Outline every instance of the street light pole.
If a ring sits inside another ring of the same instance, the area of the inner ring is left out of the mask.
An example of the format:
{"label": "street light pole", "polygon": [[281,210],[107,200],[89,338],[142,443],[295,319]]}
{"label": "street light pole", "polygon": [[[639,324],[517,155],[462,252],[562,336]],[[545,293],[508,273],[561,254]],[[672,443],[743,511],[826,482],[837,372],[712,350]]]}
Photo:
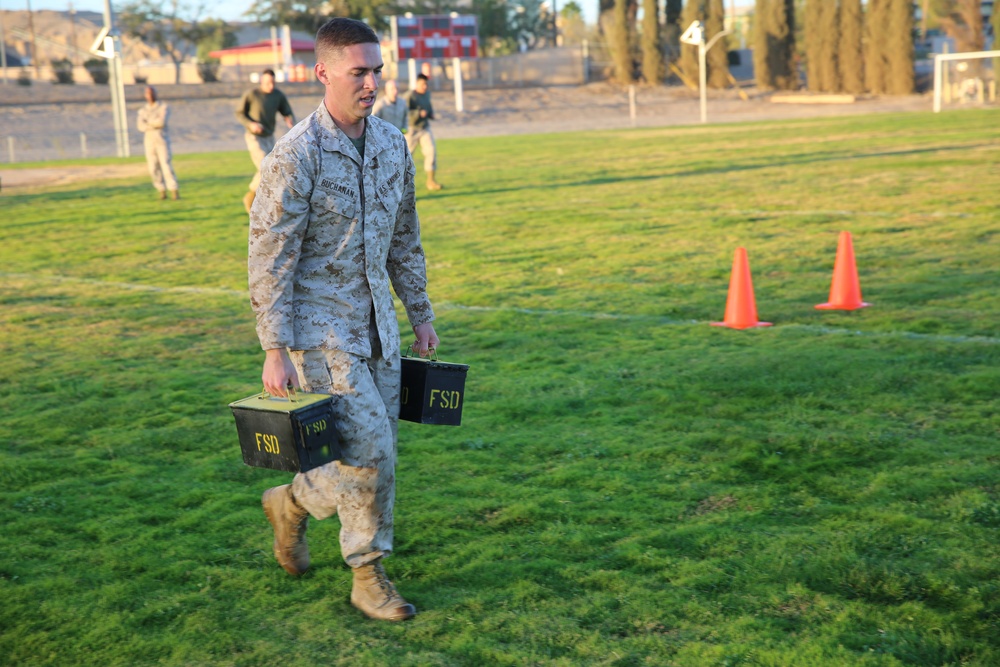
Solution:
{"label": "street light pole", "polygon": [[130,157],[130,152],[123,78],[123,70],[121,53],[120,36],[114,25],[112,8],[110,0],[104,0],[104,26],[91,48],[92,53],[107,60],[108,64],[109,78],[116,143],[118,157]]}

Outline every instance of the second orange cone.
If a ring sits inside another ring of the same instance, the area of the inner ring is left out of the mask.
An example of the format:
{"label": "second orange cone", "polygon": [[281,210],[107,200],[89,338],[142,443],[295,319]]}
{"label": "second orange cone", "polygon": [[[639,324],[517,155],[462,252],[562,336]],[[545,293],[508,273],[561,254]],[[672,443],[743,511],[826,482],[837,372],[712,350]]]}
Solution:
{"label": "second orange cone", "polygon": [[764,326],[771,326],[771,323],[758,321],[754,293],[746,248],[738,247],[735,253],[724,321],[713,323],[713,326],[723,326],[736,329],[743,329]]}
{"label": "second orange cone", "polygon": [[847,231],[842,231],[840,235],[829,299],[827,303],[816,305],[816,309],[829,310],[854,310],[871,305],[862,301],[860,287],[851,234]]}

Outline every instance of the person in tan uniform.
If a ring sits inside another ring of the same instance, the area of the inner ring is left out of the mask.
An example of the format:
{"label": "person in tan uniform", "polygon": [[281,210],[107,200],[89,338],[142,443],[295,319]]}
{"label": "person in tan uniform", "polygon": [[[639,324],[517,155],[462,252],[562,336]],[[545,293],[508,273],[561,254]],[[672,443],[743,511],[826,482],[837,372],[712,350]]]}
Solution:
{"label": "person in tan uniform", "polygon": [[275,144],[274,132],[276,125],[276,116],[280,111],[289,129],[294,126],[294,115],[286,96],[275,87],[275,73],[269,69],[261,72],[258,86],[245,92],[236,110],[237,119],[246,128],[245,141],[256,171],[255,175],[249,184],[249,190],[242,198],[248,214],[261,178],[260,168],[262,160],[273,148]]}
{"label": "person in tan uniform", "polygon": [[416,340],[411,347],[423,357],[440,344],[432,323],[435,317],[426,290],[426,268],[415,201],[414,168],[402,134],[386,122],[370,116],[384,67],[377,36],[366,24],[337,17],[322,25],[317,35],[315,74],[326,90],[321,106],[284,136],[261,164],[262,179],[250,213],[248,272],[251,301],[257,320],[257,333],[265,355],[261,380],[272,395],[285,396],[289,383],[310,392],[334,394],[335,425],[342,439],[342,459],[294,476],[291,483],[266,490],[261,502],[274,531],[273,551],[280,565],[291,575],[303,574],[311,563],[305,535],[309,516],[319,520],[339,515],[341,554],[354,573],[350,602],[370,618],[397,621],[413,617],[416,608],[401,596],[386,574],[382,560],[392,553],[397,429],[400,400],[400,338],[390,285],[404,306]]}
{"label": "person in tan uniform", "polygon": [[155,89],[151,86],[146,86],[144,93],[146,104],[138,111],[137,129],[144,134],[144,148],[148,167],[154,188],[158,191],[160,199],[165,199],[168,189],[173,200],[179,199],[179,187],[172,165],[171,149],[168,130],[169,108],[167,104],[158,100]]}
{"label": "person in tan uniform", "polygon": [[390,79],[384,82],[384,93],[374,104],[372,115],[388,122],[406,135],[408,127],[408,102],[398,94],[398,86],[395,80]]}

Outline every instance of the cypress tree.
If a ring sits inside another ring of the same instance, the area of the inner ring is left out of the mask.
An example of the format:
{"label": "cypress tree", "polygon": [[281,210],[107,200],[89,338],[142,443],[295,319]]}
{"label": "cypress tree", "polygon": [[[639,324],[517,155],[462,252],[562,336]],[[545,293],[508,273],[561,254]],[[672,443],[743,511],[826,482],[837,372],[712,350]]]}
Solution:
{"label": "cypress tree", "polygon": [[[994,1],[993,10],[991,20],[994,38],[992,50],[1000,50],[1000,2]],[[993,70],[994,80],[1000,87],[1000,57],[993,59]]]}
{"label": "cypress tree", "polygon": [[884,54],[884,43],[888,36],[886,32],[887,24],[885,6],[891,0],[868,0],[865,18],[865,42],[864,46],[865,60],[865,79],[866,87],[871,93],[881,94],[886,92],[886,70]]}
{"label": "cypress tree", "polygon": [[680,55],[680,45],[678,39],[682,30],[679,23],[683,6],[683,0],[666,0],[665,9],[665,19],[661,36],[661,40],[665,48],[668,60],[673,61],[678,59]]}
{"label": "cypress tree", "polygon": [[658,0],[642,0],[644,13],[642,23],[642,72],[645,82],[650,85],[659,85],[663,79],[664,71],[664,64],[663,53],[661,49]]}
{"label": "cypress tree", "polygon": [[770,30],[769,21],[771,14],[768,8],[772,2],[778,2],[782,0],[756,0],[753,22],[753,55],[755,78],[758,87],[764,89],[773,88],[773,76],[768,55],[770,48]]}
{"label": "cypress tree", "polygon": [[820,55],[819,70],[820,84],[823,90],[831,92],[839,92],[842,87],[837,65],[838,60],[839,26],[840,7],[837,0],[828,0],[820,4],[819,24],[820,28]]}
{"label": "cypress tree", "polygon": [[[723,89],[729,86],[728,65],[728,51],[726,39],[723,37],[718,40],[706,54],[707,76],[708,86],[715,89]],[[706,29],[705,36],[706,43],[725,30],[725,8],[722,0],[709,0],[707,6],[707,16],[705,22]]]}
{"label": "cypress tree", "polygon": [[768,49],[767,54],[771,76],[771,87],[780,90],[794,90],[798,88],[798,76],[794,59],[795,46],[794,29],[795,24],[794,15],[794,8],[795,0],[771,0],[768,4],[768,28],[767,41]]}
{"label": "cypress tree", "polygon": [[806,58],[806,77],[808,90],[815,92],[823,90],[820,72],[820,63],[822,47],[821,24],[821,3],[831,0],[806,0],[804,15],[804,34]]}
{"label": "cypress tree", "polygon": [[914,27],[914,10],[912,0],[890,0],[888,8],[887,25],[888,36],[886,53],[887,69],[886,89],[889,94],[898,95],[911,94],[915,88],[913,31]]}
{"label": "cypress tree", "polygon": [[628,0],[616,0],[606,30],[608,45],[613,64],[615,80],[622,84],[630,84],[633,80],[633,67],[629,44],[629,33],[627,19],[627,10]]}
{"label": "cypress tree", "polygon": [[841,0],[840,17],[840,35],[838,53],[838,70],[841,83],[841,88],[844,92],[857,95],[864,92],[864,61],[862,53],[863,19],[861,0]]}
{"label": "cypress tree", "polygon": [[[699,79],[699,68],[698,47],[693,45],[681,44],[680,68],[689,82],[693,82],[697,86]],[[696,20],[704,22],[704,13],[703,8],[705,0],[688,0],[684,6],[680,21],[680,29],[682,33]]]}

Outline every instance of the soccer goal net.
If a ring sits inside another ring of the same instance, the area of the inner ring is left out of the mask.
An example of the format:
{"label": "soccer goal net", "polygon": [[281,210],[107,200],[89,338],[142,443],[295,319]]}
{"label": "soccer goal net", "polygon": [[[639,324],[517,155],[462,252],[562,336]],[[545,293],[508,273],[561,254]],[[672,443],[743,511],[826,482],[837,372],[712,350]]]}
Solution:
{"label": "soccer goal net", "polygon": [[1000,50],[947,54],[938,54],[934,56],[934,111],[939,112],[944,108],[953,108],[960,105],[981,105],[989,103],[996,103],[1000,60]]}

